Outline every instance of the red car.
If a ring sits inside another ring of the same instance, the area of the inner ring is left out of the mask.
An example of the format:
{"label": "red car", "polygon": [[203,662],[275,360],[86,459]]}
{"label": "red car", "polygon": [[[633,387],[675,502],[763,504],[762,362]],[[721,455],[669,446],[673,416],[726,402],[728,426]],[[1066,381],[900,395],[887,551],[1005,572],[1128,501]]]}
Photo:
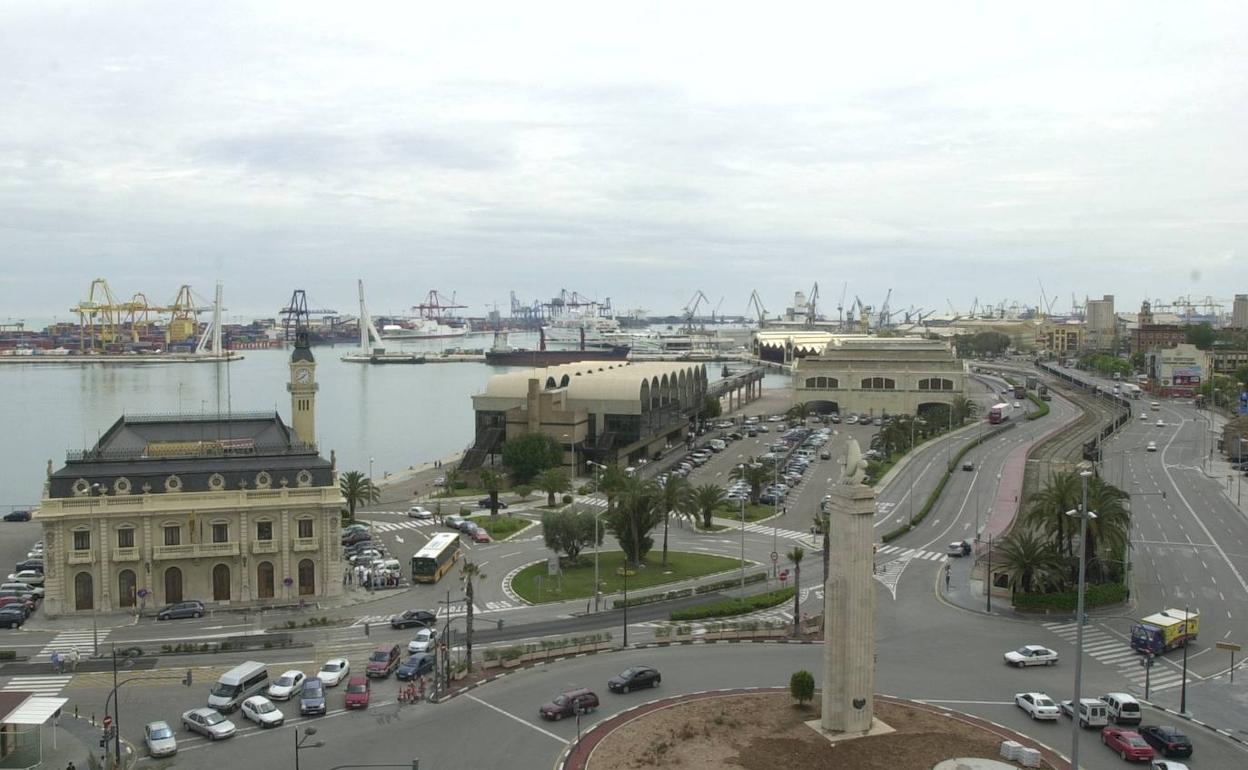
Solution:
{"label": "red car", "polygon": [[1114,726],[1106,726],[1101,732],[1102,743],[1118,754],[1125,760],[1151,761],[1155,755],[1154,749],[1144,740],[1138,732]]}
{"label": "red car", "polygon": [[489,533],[485,531],[485,529],[479,527],[473,531],[471,537],[474,542],[479,543],[490,543],[491,539]]}
{"label": "red car", "polygon": [[345,707],[348,709],[362,709],[368,706],[370,698],[370,681],[367,677],[357,676],[352,678],[347,682],[345,701]]}

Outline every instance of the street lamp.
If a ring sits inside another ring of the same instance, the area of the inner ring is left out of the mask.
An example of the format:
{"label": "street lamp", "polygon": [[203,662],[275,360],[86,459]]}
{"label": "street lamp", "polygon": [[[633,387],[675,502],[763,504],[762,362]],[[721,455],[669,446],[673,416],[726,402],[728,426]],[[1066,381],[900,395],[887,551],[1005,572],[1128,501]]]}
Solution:
{"label": "street lamp", "polygon": [[745,505],[745,498],[742,496],[740,509],[741,511],[741,569],[741,590],[744,591],[745,583],[745,528],[746,524]]}
{"label": "street lamp", "polygon": [[594,595],[594,604],[595,612],[599,612],[599,606],[601,595],[600,587],[599,568],[600,537],[599,530],[599,517],[608,512],[605,509],[594,515],[595,536],[594,543],[595,547],[594,572],[594,583],[593,587]]}
{"label": "street lamp", "polygon": [[299,729],[296,725],[294,732],[295,744],[295,770],[299,770],[299,752],[303,750],[314,748],[319,748],[324,746],[324,741],[317,741],[313,743],[307,743],[307,739],[317,734],[317,729],[314,727],[305,727],[303,739],[300,738]]}
{"label": "street lamp", "polygon": [[[1085,466],[1079,473],[1082,483],[1082,504],[1080,509],[1073,509],[1065,513],[1069,516],[1078,516],[1080,520],[1079,538],[1080,542],[1077,596],[1077,629],[1074,690],[1072,702],[1076,710],[1080,708],[1083,647],[1084,643],[1086,567],[1086,538],[1087,522],[1089,518],[1096,519],[1096,513],[1087,510],[1088,480],[1092,475],[1092,471]],[[1072,738],[1071,767],[1075,768],[1079,767],[1079,745],[1080,729],[1079,720],[1072,720]]]}
{"label": "street lamp", "polygon": [[562,434],[560,437],[568,441],[572,458],[572,476],[574,480],[577,473],[577,464],[575,442],[574,437],[567,434]]}

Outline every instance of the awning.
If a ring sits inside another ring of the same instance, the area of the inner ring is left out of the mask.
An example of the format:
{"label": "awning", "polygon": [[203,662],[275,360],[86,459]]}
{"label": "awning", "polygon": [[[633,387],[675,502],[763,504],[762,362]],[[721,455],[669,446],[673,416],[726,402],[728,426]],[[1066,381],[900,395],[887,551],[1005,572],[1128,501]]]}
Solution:
{"label": "awning", "polygon": [[68,698],[32,696],[4,719],[4,724],[15,725],[43,725],[59,710],[68,702]]}

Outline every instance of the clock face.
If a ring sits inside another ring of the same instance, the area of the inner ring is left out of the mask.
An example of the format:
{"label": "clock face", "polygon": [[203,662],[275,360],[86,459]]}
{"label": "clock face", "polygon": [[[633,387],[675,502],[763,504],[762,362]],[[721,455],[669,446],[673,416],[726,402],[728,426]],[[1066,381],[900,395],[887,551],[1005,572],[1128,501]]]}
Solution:
{"label": "clock face", "polygon": [[303,384],[309,383],[312,378],[312,373],[310,369],[301,367],[295,370],[295,378],[296,382]]}

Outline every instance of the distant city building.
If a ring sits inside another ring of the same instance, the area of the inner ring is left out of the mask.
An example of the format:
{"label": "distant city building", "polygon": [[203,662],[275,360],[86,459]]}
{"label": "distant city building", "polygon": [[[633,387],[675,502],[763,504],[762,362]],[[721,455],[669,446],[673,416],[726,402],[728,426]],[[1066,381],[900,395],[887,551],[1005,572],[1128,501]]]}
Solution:
{"label": "distant city building", "polygon": [[818,355],[805,356],[796,363],[793,377],[795,401],[808,403],[815,411],[879,415],[884,414],[913,414],[934,405],[951,403],[955,397],[966,395],[966,372],[963,364],[944,341],[907,338],[837,337]]}
{"label": "distant city building", "polygon": [[1195,345],[1183,343],[1172,348],[1155,350],[1149,354],[1149,379],[1154,384],[1153,392],[1161,396],[1193,397],[1198,393],[1204,380],[1212,374],[1212,357],[1210,353],[1198,349]]}
{"label": "distant city building", "polygon": [[70,453],[63,468],[49,474],[41,504],[34,518],[42,524],[46,558],[44,610],[49,617],[121,610],[134,611],[187,600],[201,600],[208,606],[269,606],[341,595],[340,512],[343,506],[333,463],[320,457],[315,445],[315,365],[305,332],[301,334],[290,360],[293,430],[276,413],[176,416],[123,415],[89,450]]}
{"label": "distant city building", "polygon": [[1046,320],[1035,327],[1035,345],[1038,349],[1048,351],[1060,359],[1077,356],[1084,347],[1085,327],[1079,322],[1075,320]]}
{"label": "distant city building", "polygon": [[1114,308],[1114,295],[1104,295],[1102,299],[1096,300],[1090,299],[1086,301],[1085,314],[1086,335],[1085,340],[1087,350],[1106,351],[1115,349],[1118,327],[1118,321]]}
{"label": "distant city building", "polygon": [[1248,329],[1248,294],[1236,294],[1233,303],[1231,327],[1237,329]]}

